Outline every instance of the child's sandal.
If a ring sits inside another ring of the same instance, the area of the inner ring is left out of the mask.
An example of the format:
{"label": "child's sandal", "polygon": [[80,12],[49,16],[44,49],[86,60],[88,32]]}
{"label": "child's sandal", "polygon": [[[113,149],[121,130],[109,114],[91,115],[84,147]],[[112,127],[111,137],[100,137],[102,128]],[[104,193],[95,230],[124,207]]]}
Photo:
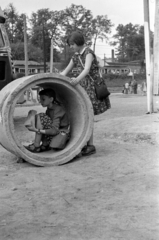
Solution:
{"label": "child's sandal", "polygon": [[31,144],[29,145],[24,147],[29,151],[35,153],[40,153],[41,151],[41,147],[39,147],[41,146],[37,147],[33,144]]}
{"label": "child's sandal", "polygon": [[50,149],[49,145],[45,146],[46,145],[42,145],[40,146],[41,152],[42,152],[50,150]]}

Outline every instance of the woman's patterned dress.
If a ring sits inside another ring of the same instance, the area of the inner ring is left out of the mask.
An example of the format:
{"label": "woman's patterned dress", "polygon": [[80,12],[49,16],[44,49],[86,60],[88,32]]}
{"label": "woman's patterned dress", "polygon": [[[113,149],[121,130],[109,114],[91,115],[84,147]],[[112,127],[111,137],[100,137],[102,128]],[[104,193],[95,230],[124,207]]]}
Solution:
{"label": "woman's patterned dress", "polygon": [[[110,102],[108,96],[107,98],[102,100],[98,100],[95,93],[94,81],[96,81],[97,82],[101,81],[100,79],[98,63],[96,59],[96,57],[93,51],[89,48],[85,48],[84,52],[81,54],[80,55],[83,65],[85,65],[85,63],[86,55],[90,53],[94,56],[94,60],[93,60],[89,74],[86,77],[80,81],[80,85],[84,88],[88,95],[91,101],[93,106],[94,114],[96,115],[100,114],[104,112],[108,109],[111,108]],[[74,66],[77,70],[77,74],[79,75],[83,70],[83,67],[79,59],[79,54],[75,53],[72,58],[73,62],[74,62]],[[89,75],[93,78],[94,82],[89,76]]]}

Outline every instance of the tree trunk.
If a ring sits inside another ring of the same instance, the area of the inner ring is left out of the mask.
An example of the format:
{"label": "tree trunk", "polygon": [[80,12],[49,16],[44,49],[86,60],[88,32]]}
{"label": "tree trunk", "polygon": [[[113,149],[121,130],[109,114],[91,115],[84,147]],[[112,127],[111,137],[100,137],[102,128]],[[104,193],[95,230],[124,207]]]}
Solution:
{"label": "tree trunk", "polygon": [[95,49],[97,37],[96,35],[94,42],[93,47],[94,54],[95,53]]}
{"label": "tree trunk", "polygon": [[46,73],[46,58],[45,45],[45,36],[44,27],[44,23],[43,26],[43,30],[42,28],[43,32],[42,30],[43,36],[43,54],[44,68],[44,73]]}

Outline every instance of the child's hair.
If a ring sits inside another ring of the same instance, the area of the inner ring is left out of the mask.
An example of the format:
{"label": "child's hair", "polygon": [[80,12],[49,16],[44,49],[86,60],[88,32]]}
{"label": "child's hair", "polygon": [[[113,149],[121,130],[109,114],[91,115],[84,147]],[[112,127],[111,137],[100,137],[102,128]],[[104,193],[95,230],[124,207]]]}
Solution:
{"label": "child's hair", "polygon": [[44,89],[39,92],[39,96],[44,96],[53,97],[53,103],[57,103],[55,104],[61,105],[61,104],[56,98],[56,94],[54,90],[50,88],[45,88],[47,89]]}
{"label": "child's hair", "polygon": [[77,30],[73,32],[72,33],[67,39],[67,43],[69,46],[75,43],[76,44],[78,45],[76,46],[80,46],[84,45],[85,41],[84,37],[81,31]]}

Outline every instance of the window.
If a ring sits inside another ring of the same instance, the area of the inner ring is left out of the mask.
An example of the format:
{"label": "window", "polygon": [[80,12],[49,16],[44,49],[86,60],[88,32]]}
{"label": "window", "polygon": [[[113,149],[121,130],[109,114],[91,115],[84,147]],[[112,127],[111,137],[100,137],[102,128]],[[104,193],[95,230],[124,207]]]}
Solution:
{"label": "window", "polygon": [[25,73],[25,69],[19,69],[20,74],[21,73]]}
{"label": "window", "polygon": [[6,62],[4,61],[0,61],[0,81],[3,80],[5,80],[5,70]]}

